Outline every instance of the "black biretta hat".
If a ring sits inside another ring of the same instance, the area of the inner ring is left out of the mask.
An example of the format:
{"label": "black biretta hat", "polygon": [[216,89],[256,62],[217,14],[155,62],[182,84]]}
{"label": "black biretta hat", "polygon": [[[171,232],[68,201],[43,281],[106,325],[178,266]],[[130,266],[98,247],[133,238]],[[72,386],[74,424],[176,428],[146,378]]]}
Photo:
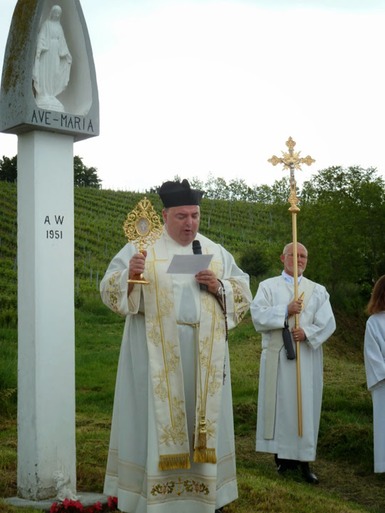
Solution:
{"label": "black biretta hat", "polygon": [[199,205],[204,192],[196,189],[191,189],[189,182],[185,178],[182,182],[178,181],[167,181],[162,184],[158,191],[160,197],[165,208],[188,205]]}

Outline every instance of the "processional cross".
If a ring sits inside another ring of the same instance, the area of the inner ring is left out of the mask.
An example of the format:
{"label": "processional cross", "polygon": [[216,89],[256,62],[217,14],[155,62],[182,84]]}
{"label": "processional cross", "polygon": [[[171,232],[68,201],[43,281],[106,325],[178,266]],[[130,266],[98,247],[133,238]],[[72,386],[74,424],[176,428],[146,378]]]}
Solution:
{"label": "processional cross", "polygon": [[[301,164],[305,164],[310,165],[316,161],[308,155],[302,159],[299,151],[293,151],[296,143],[290,136],[286,143],[289,152],[282,152],[282,157],[278,157],[274,155],[267,161],[273,165],[282,164],[285,169],[290,169],[290,191],[289,200],[290,206],[289,210],[292,215],[292,231],[293,253],[293,259],[294,297],[294,301],[298,300],[298,271],[297,248],[297,214],[300,210],[298,206],[299,199],[297,195],[295,175],[295,169],[301,170]],[[298,422],[298,436],[302,437],[303,432],[302,419],[302,404],[301,381],[300,350],[300,343],[297,339],[296,344],[296,362],[297,384],[297,400]],[[299,328],[299,315],[295,314],[295,328]]]}

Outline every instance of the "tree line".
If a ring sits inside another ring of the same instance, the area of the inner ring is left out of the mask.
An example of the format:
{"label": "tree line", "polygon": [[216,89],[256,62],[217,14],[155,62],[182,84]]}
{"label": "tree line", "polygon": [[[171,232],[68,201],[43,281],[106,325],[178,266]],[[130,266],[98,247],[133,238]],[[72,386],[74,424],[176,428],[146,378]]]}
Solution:
{"label": "tree line", "polygon": [[[272,186],[267,185],[253,186],[248,185],[244,179],[235,178],[227,182],[224,178],[216,177],[209,173],[206,181],[203,181],[196,177],[189,178],[189,183],[193,188],[205,191],[204,197],[208,199],[224,200],[229,201],[247,201],[258,202],[268,204],[277,199],[282,200],[286,198],[287,194],[287,180],[283,179],[275,182]],[[144,191],[149,194],[156,193],[161,185],[156,185]],[[180,175],[175,175],[173,180],[181,180]]]}
{"label": "tree line", "polygon": [[[300,211],[297,217],[298,231],[298,240],[305,244],[309,252],[309,258],[307,274],[312,279],[324,284],[344,309],[355,310],[367,301],[374,283],[385,271],[385,182],[375,168],[364,169],[359,166],[348,167],[334,166],[317,172],[297,190]],[[233,206],[245,213],[244,223],[255,223],[255,243],[240,251],[241,265],[248,273],[261,279],[265,273],[280,272],[279,254],[285,243],[290,241],[291,229],[291,218],[288,199],[290,189],[289,178],[285,177],[271,185],[248,186],[243,179],[233,179],[228,182],[222,178],[215,178],[209,175],[206,183],[195,178],[190,179],[191,186],[205,191],[204,200],[227,200],[229,210]],[[97,177],[96,169],[84,166],[80,157],[74,156],[74,181],[76,186],[101,188],[101,182]],[[0,180],[15,181],[17,176],[15,172],[16,158],[8,159],[4,157],[0,162]],[[259,205],[259,215],[263,222],[257,225],[255,218],[249,218],[249,203]],[[154,186],[145,193],[156,193],[159,186]]]}
{"label": "tree line", "polygon": [[[77,187],[91,187],[100,189],[102,180],[98,177],[96,168],[92,167],[88,167],[83,163],[82,158],[78,156],[74,156],[73,162],[74,164],[73,168],[74,172],[74,185]],[[0,181],[17,182],[17,156],[10,158],[4,156],[0,161]]]}

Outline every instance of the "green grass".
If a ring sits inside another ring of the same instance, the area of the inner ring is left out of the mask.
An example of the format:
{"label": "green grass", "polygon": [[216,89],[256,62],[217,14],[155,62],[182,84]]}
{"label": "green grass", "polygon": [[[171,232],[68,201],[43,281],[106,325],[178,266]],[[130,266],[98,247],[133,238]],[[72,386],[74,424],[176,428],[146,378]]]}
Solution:
{"label": "green grass", "polygon": [[[339,313],[337,319],[337,331],[324,348],[324,392],[317,460],[314,466],[321,482],[316,488],[300,481],[296,475],[278,476],[271,456],[254,451],[260,350],[260,337],[255,332],[249,316],[229,335],[238,474],[239,498],[225,513],[355,513],[385,513],[385,474],[373,474],[372,423],[372,400],[366,388],[363,358],[364,317],[359,315],[350,316]],[[143,196],[125,192],[76,189],[75,194],[76,382],[77,487],[79,491],[102,492],[109,438],[116,372],[124,320],[111,312],[102,304],[98,292],[98,284],[111,258],[125,242],[122,225],[127,214]],[[11,497],[17,495],[17,426],[16,409],[17,393],[16,232],[16,185],[2,182],[0,186],[0,483],[0,497]],[[277,255],[290,229],[286,206],[279,211],[248,203],[205,200],[202,205],[202,233],[221,243],[238,258],[244,248],[261,245],[267,249],[273,262],[280,265]],[[33,513],[25,508],[19,511],[0,500],[0,513]],[[160,211],[158,198],[152,197],[153,204]],[[257,282],[252,280],[252,291],[256,290]]]}
{"label": "green grass", "polygon": [[[260,337],[255,333],[249,314],[238,328],[230,332],[230,346],[239,490],[239,499],[227,509],[227,513],[310,513],[383,513],[385,504],[385,475],[373,473],[372,433],[372,410],[371,399],[366,387],[359,331],[350,337],[342,320],[340,328],[325,347],[324,397],[317,460],[314,467],[320,479],[319,486],[311,486],[301,481],[295,473],[284,477],[277,475],[271,455],[254,452],[260,346]],[[102,492],[109,437],[116,371],[124,320],[104,308],[96,292],[87,298],[76,312],[77,475],[79,491]],[[7,413],[0,416],[0,497],[14,497],[17,493],[16,472],[17,445],[15,397],[9,397]],[[16,329],[2,328],[0,334],[2,357],[1,368],[11,374],[10,382],[16,383]],[[0,513],[18,513],[22,511],[8,505],[0,500]],[[349,350],[346,350],[346,339],[350,339]]]}

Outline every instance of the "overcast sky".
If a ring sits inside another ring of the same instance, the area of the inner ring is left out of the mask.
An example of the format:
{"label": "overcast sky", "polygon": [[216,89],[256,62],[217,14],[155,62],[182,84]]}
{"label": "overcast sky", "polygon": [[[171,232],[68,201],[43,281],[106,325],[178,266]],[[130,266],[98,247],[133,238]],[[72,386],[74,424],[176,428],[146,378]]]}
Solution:
{"label": "overcast sky", "polygon": [[[293,137],[302,156],[310,155],[317,161],[310,167],[305,166],[296,173],[298,183],[331,165],[374,167],[385,177],[385,151],[384,147],[385,93],[384,52],[385,48],[385,0],[108,0],[80,0],[92,43],[97,75],[100,105],[100,136],[74,144],[74,154],[82,157],[85,164],[97,168],[103,188],[142,191],[177,175],[183,178],[196,177],[206,181],[208,174],[226,179],[242,178],[250,185],[270,184],[288,172],[267,162],[271,156],[287,150],[285,143],[289,136]],[[0,0],[0,54],[1,68],[9,28],[16,0]],[[17,135],[0,134],[0,156],[13,157],[17,151]]]}

